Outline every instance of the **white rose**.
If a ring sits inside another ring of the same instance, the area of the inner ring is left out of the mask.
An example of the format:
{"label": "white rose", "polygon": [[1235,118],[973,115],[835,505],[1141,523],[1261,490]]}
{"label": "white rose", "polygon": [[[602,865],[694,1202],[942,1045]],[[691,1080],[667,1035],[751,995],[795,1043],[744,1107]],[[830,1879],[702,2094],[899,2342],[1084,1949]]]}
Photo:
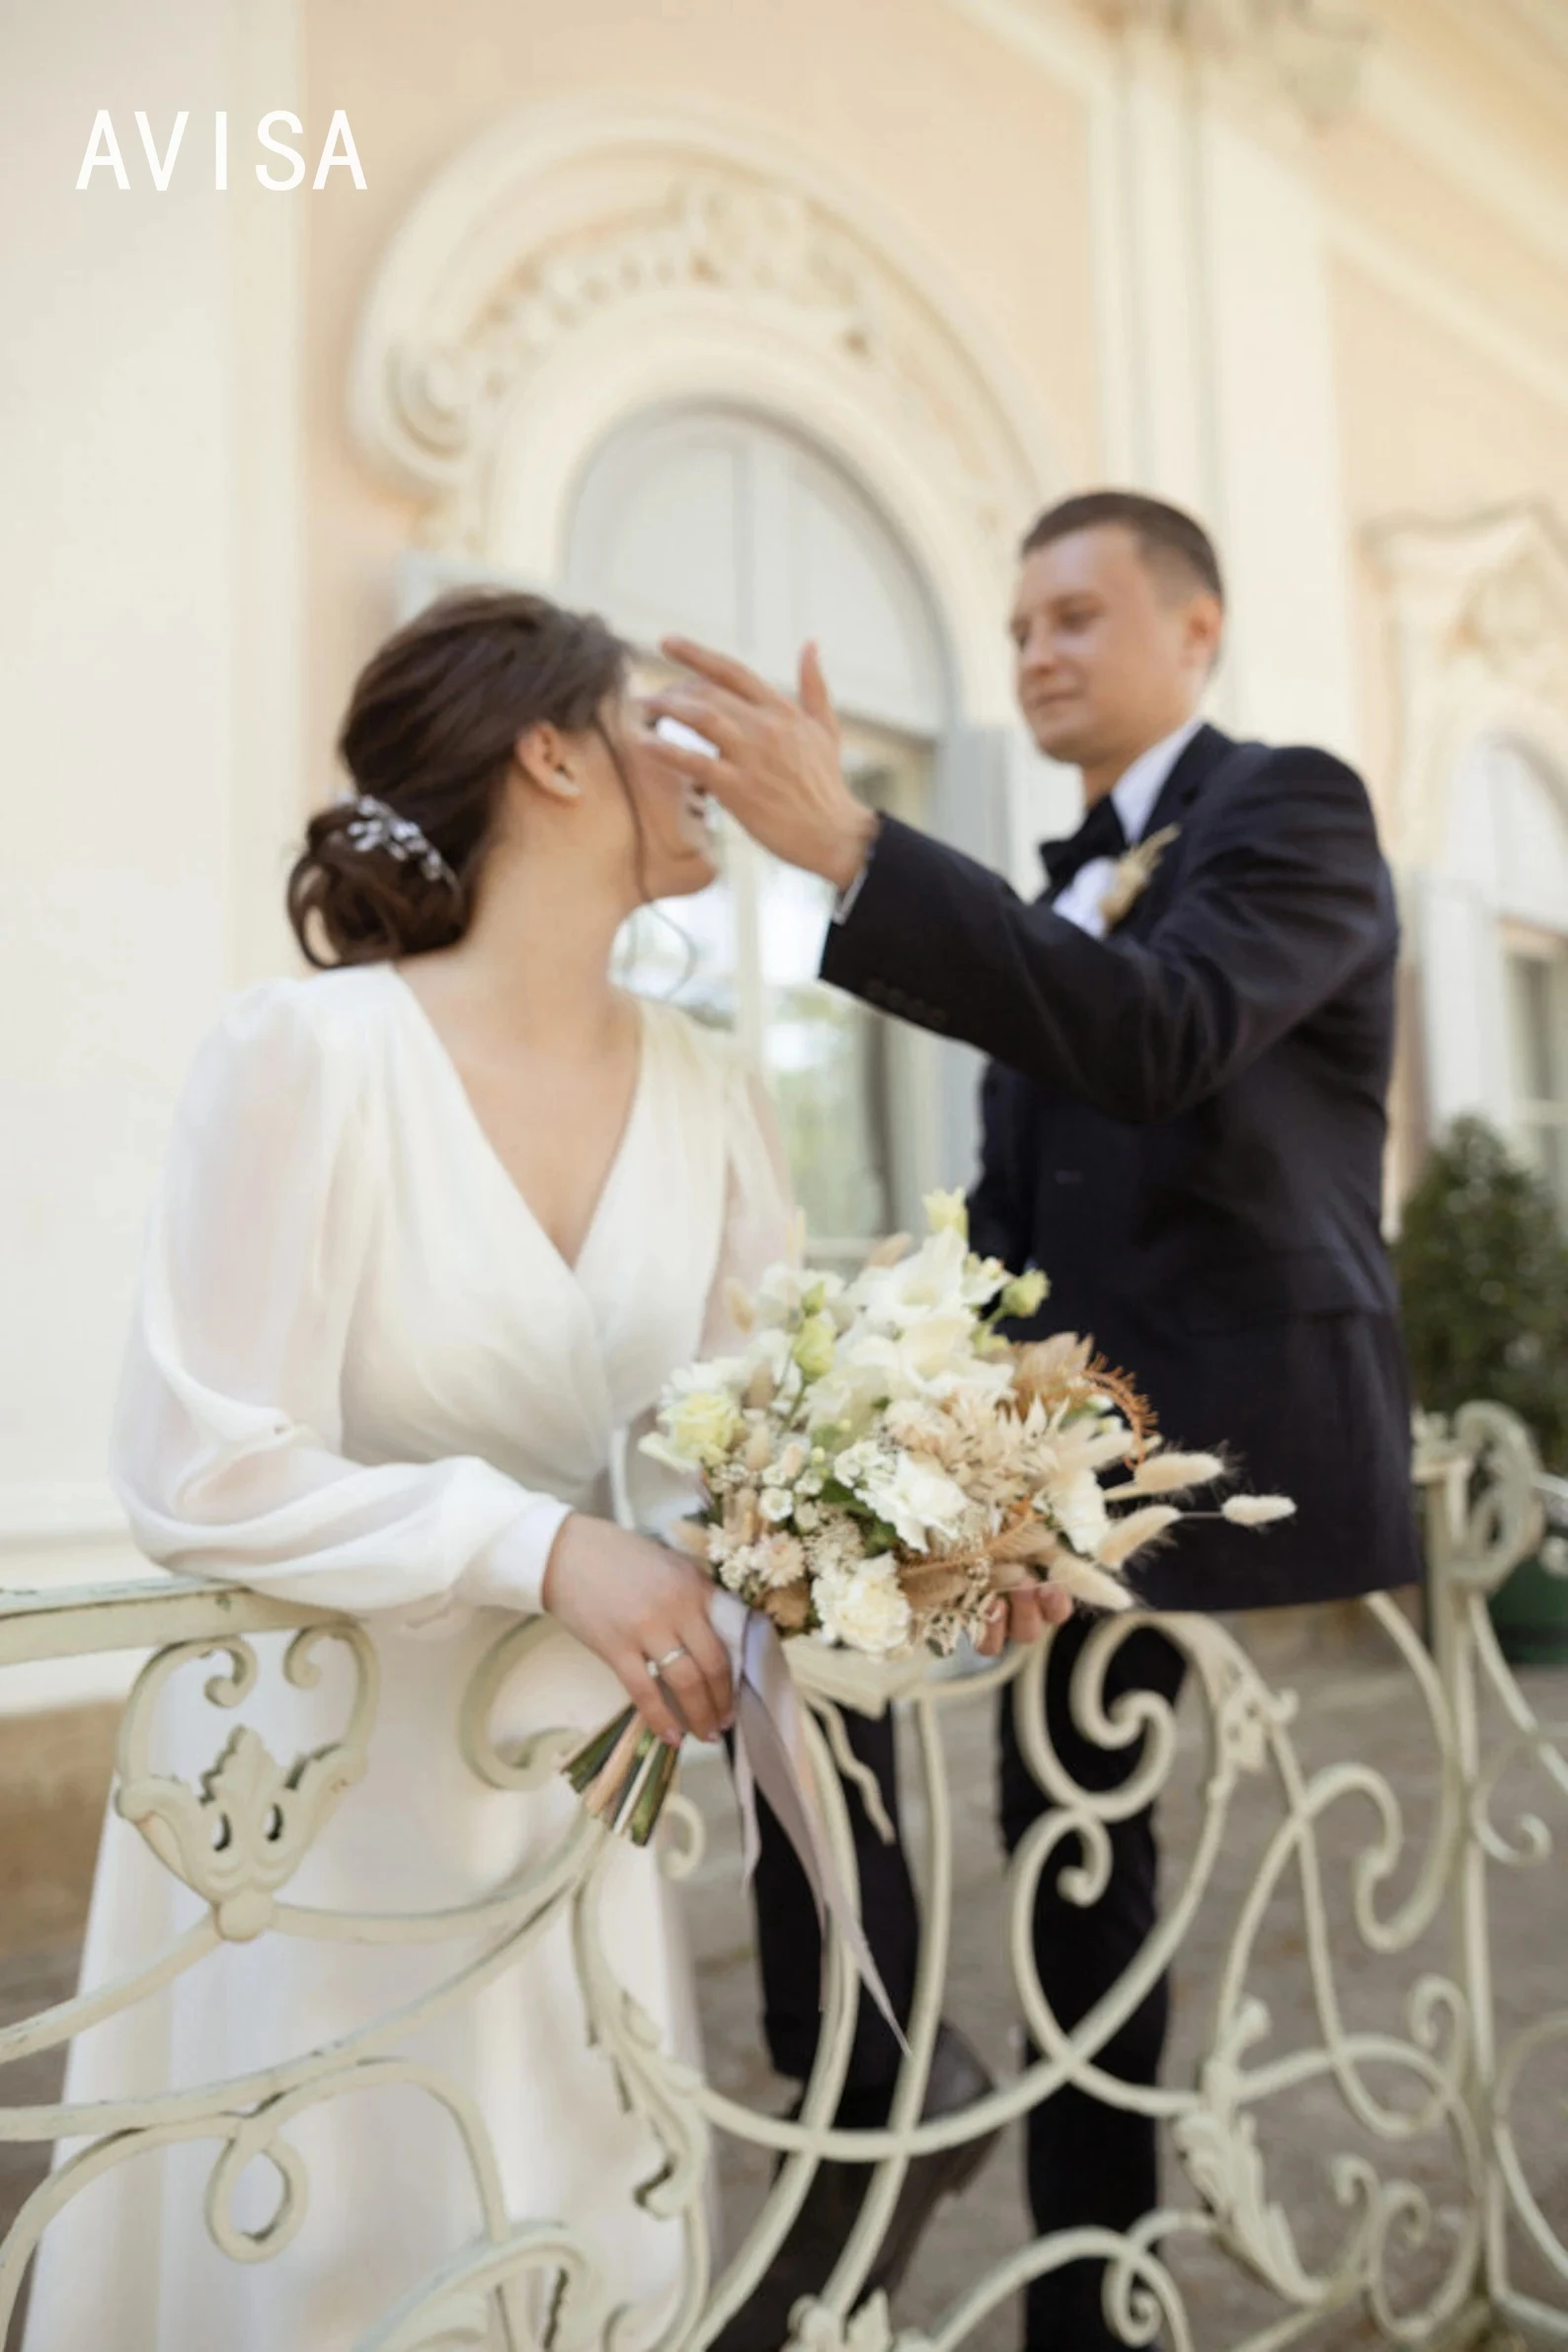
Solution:
{"label": "white rose", "polygon": [[745,1426],[729,1389],[692,1387],[668,1400],[660,1417],[670,1450],[689,1466],[715,1465],[724,1460]]}
{"label": "white rose", "polygon": [[908,1646],[913,1617],[906,1598],[898,1583],[892,1559],[885,1555],[856,1569],[819,1573],[813,1591],[824,1640],[874,1656],[891,1656]]}

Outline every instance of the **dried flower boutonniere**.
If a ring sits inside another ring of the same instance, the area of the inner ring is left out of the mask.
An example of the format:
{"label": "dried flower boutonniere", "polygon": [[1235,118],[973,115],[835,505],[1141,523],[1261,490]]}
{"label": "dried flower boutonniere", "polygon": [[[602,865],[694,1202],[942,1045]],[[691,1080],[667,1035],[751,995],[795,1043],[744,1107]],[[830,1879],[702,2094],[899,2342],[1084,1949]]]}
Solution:
{"label": "dried flower boutonniere", "polygon": [[1165,827],[1133,845],[1116,862],[1111,881],[1098,903],[1107,931],[1115,929],[1126,917],[1148,887],[1166,848],[1178,837],[1180,828],[1174,824]]}

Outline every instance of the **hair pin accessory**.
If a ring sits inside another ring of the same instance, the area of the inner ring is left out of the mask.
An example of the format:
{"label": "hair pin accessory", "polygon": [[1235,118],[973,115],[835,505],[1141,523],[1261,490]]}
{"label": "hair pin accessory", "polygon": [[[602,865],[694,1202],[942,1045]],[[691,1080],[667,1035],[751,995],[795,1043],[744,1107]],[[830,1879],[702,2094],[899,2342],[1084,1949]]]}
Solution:
{"label": "hair pin accessory", "polygon": [[429,881],[444,881],[456,890],[457,876],[417,823],[400,815],[375,796],[358,795],[353,803],[353,815],[345,834],[352,847],[362,852],[383,851],[399,863],[416,862]]}

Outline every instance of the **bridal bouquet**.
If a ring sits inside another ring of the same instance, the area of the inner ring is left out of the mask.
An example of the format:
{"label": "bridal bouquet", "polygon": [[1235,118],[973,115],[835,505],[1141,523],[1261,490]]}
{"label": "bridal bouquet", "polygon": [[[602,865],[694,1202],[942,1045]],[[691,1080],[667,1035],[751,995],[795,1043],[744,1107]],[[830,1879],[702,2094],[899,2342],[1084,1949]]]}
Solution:
{"label": "bridal bouquet", "polygon": [[[729,1302],[743,1352],[676,1372],[666,1387],[645,1452],[697,1480],[702,1506],[676,1536],[722,1588],[785,1638],[809,1637],[886,1659],[922,1647],[945,1655],[990,1622],[1000,1595],[1042,1581],[1101,1609],[1129,1607],[1126,1565],[1187,1515],[1185,1500],[1228,1475],[1219,1453],[1165,1450],[1134,1382],[1096,1357],[1091,1341],[1065,1331],[1038,1343],[1009,1344],[996,1326],[1037,1313],[1048,1291],[1043,1273],[1018,1275],[970,1251],[964,1197],[928,1196],[929,1235],[918,1249],[903,1235],[878,1246],[854,1280],[789,1263],[770,1270],[753,1297],[733,1290]],[[651,1836],[674,1769],[674,1755],[627,1710],[565,1767],[590,1809],[643,1843]],[[1293,1513],[1284,1497],[1233,1494],[1219,1508],[1225,1519],[1254,1527]]]}

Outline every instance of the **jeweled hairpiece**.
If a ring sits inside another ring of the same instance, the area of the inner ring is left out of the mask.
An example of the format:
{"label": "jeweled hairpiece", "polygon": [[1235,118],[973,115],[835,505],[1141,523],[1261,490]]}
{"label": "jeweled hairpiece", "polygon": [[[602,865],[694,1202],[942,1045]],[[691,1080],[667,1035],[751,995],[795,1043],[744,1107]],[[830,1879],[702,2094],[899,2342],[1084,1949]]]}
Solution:
{"label": "jeweled hairpiece", "polygon": [[345,832],[350,845],[362,852],[383,851],[399,863],[417,862],[426,878],[431,882],[444,881],[456,890],[457,878],[449,863],[439,853],[417,823],[398,814],[380,799],[362,794],[353,801],[353,816]]}

